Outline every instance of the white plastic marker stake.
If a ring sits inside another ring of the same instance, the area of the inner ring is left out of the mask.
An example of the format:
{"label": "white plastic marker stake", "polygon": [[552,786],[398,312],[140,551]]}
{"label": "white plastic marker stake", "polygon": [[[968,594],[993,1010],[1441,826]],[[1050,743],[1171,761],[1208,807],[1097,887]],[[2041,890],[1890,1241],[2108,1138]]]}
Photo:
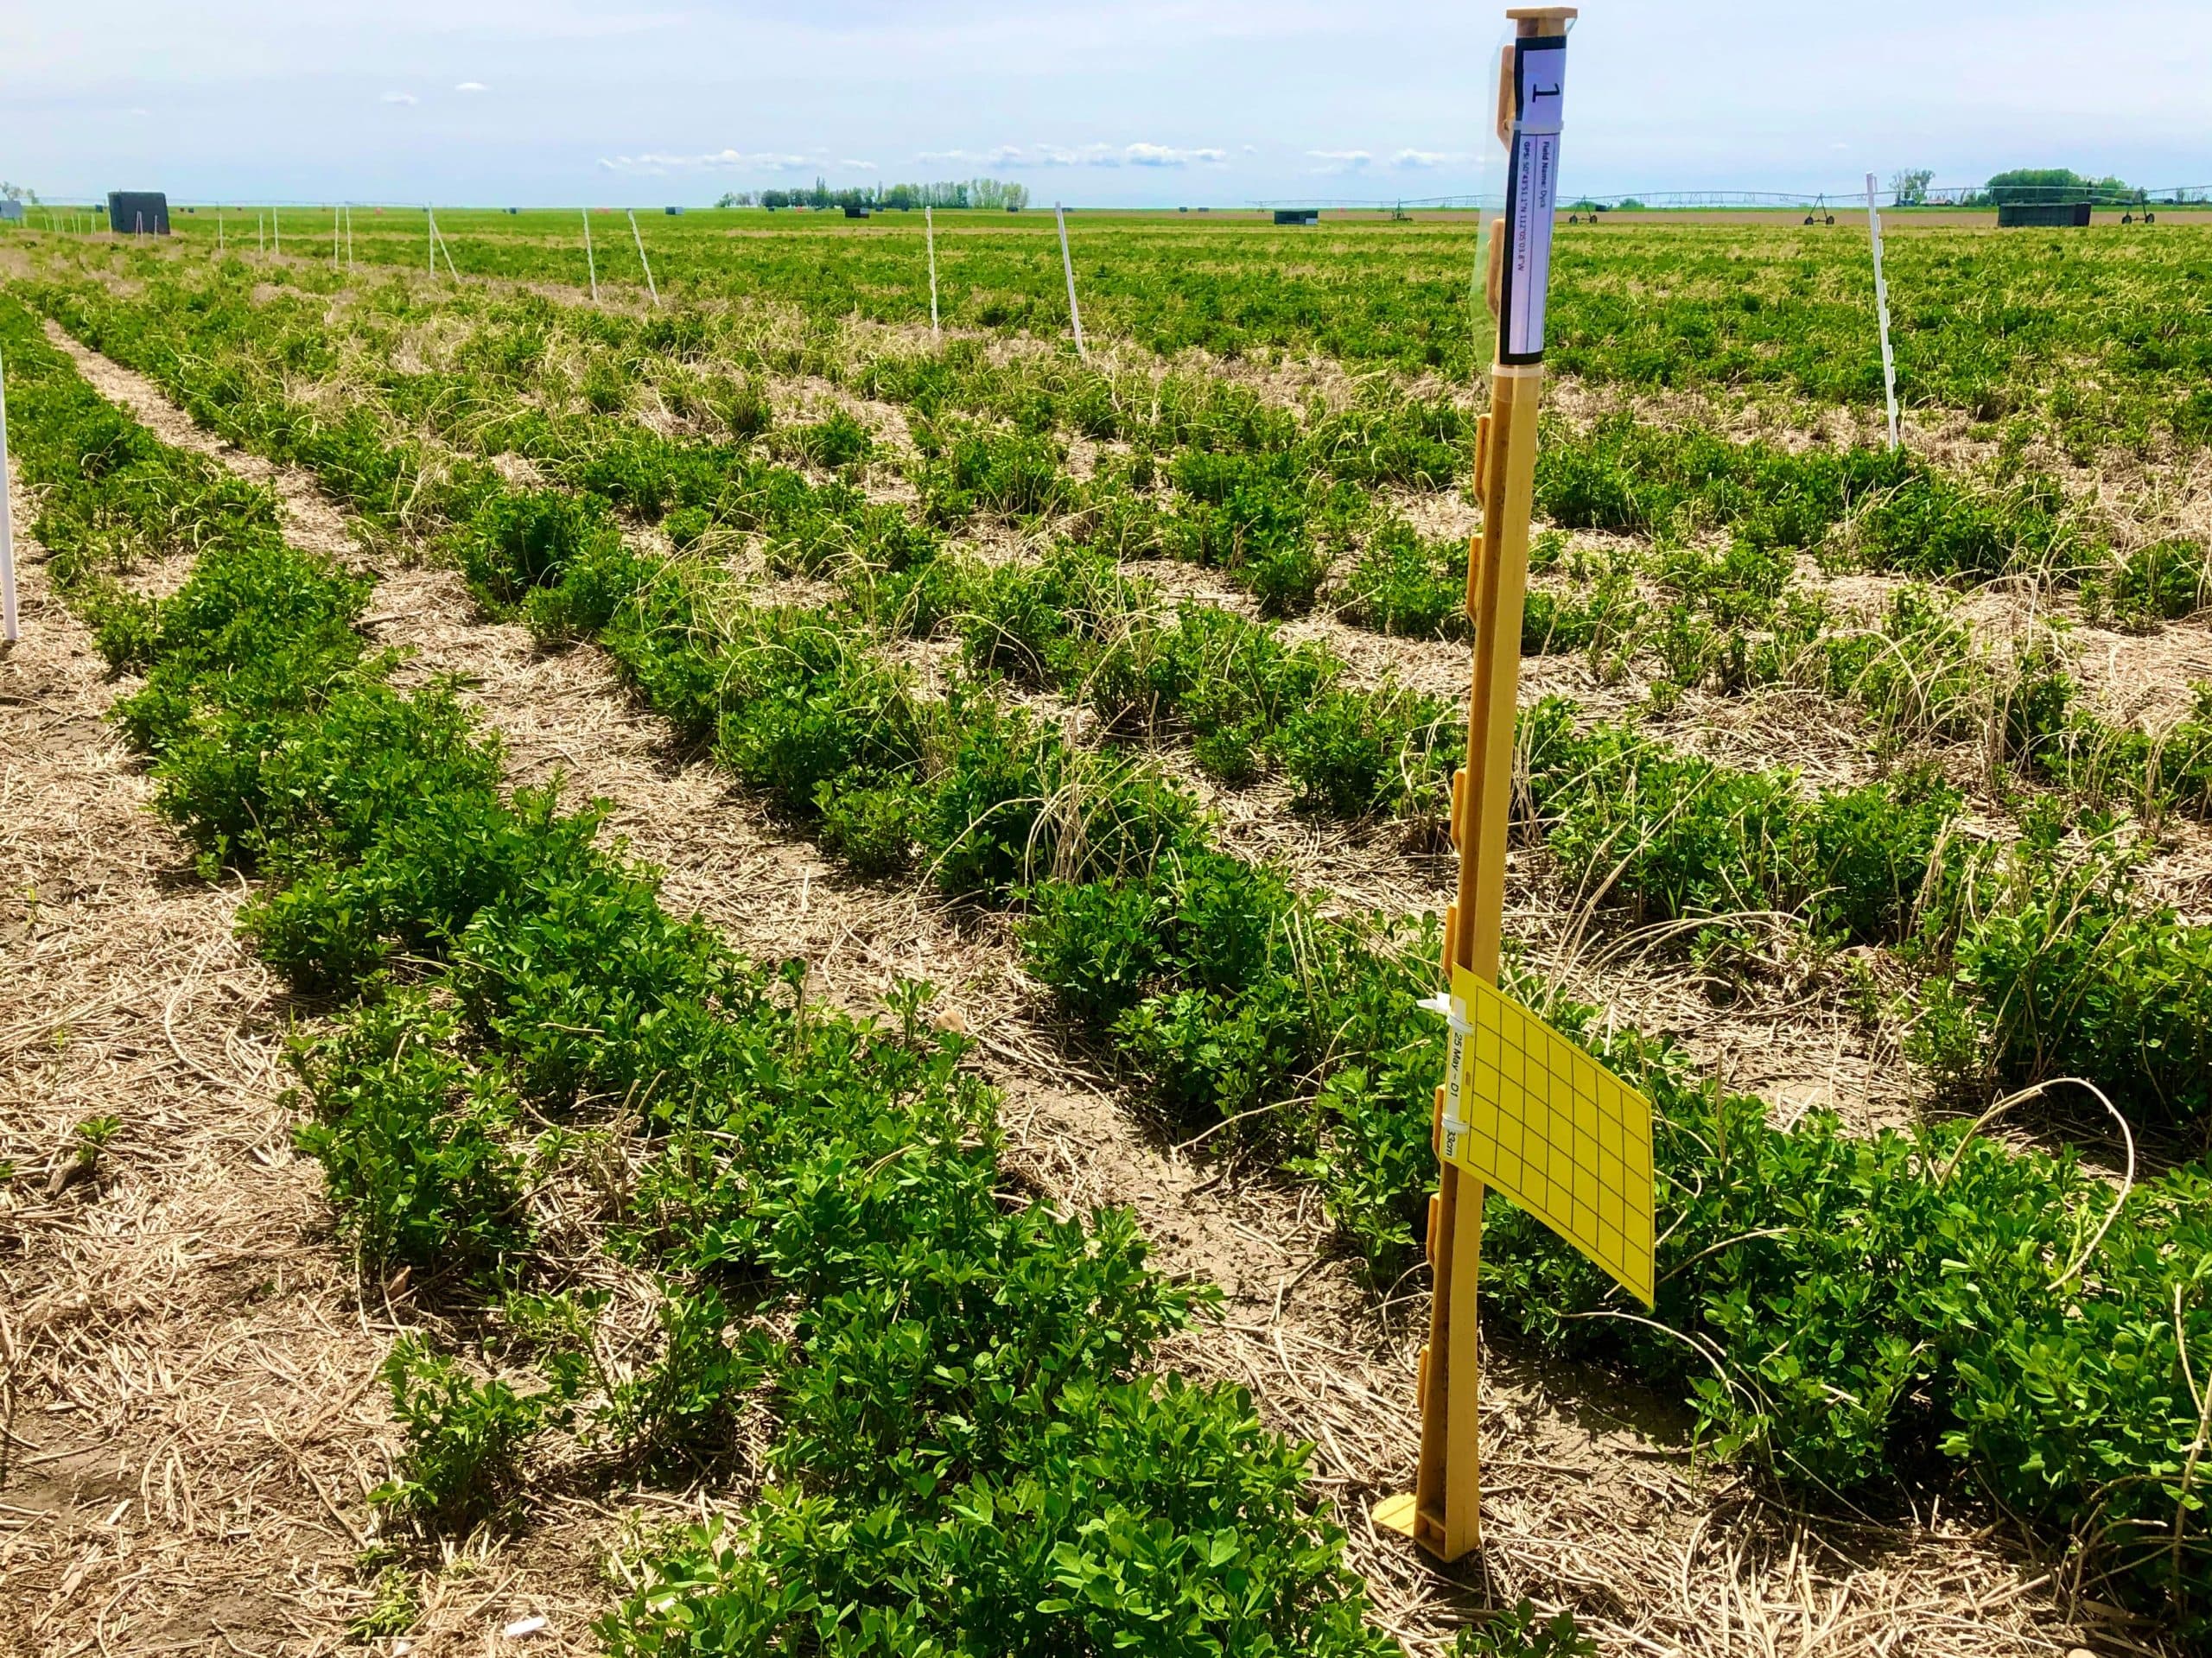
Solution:
{"label": "white plastic marker stake", "polygon": [[350,275],[354,269],[354,258],[352,232],[352,219],[350,203],[346,208],[345,216],[346,232],[345,239],[346,268]]}
{"label": "white plastic marker stake", "polygon": [[334,205],[333,233],[333,244],[331,263],[334,271],[339,268],[341,235],[341,208]]}
{"label": "white plastic marker stake", "polygon": [[1073,336],[1079,357],[1087,361],[1087,351],[1081,326],[1063,206],[1056,201],[1055,210],[1065,276]]}
{"label": "white plastic marker stake", "polygon": [[654,306],[658,309],[660,303],[642,242],[642,238],[633,210],[626,210],[630,224]]}
{"label": "white plastic marker stake", "polygon": [[264,216],[262,213],[257,212],[257,256],[261,256],[266,254],[266,242]]}
{"label": "white plastic marker stake", "polygon": [[592,302],[595,307],[599,302],[599,294],[596,284],[595,263],[589,226],[589,209],[586,207],[580,210],[582,217],[588,276]]}
{"label": "white plastic marker stake", "polygon": [[13,561],[11,510],[7,486],[8,468],[4,372],[0,368],[0,638],[10,643],[18,638],[18,616]]}
{"label": "white plastic marker stake", "polygon": [[272,206],[270,213],[270,226],[272,234],[273,250],[275,255],[281,257],[281,218],[279,211]]}
{"label": "white plastic marker stake", "polygon": [[461,279],[451,258],[449,245],[435,226],[434,210],[431,220],[432,233],[437,250],[444,255],[448,272],[458,284]]}
{"label": "white plastic marker stake", "polygon": [[1881,352],[1885,387],[1888,442],[1891,451],[1899,448],[1899,423],[1885,281],[1883,269],[1880,220],[1876,199],[1876,176],[1871,172],[1865,176]]}
{"label": "white plastic marker stake", "polygon": [[925,205],[925,237],[928,251],[931,327],[933,340],[939,337],[939,323],[937,269],[934,255],[933,226],[931,206]]}

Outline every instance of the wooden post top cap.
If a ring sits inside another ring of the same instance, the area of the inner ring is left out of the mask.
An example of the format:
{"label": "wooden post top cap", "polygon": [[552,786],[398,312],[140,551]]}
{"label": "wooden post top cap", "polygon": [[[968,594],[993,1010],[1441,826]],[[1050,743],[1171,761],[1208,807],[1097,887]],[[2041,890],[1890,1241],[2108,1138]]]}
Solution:
{"label": "wooden post top cap", "polygon": [[1579,8],[1573,6],[1546,6],[1539,7],[1509,8],[1505,14],[1507,19],[1516,25],[1516,33],[1524,37],[1539,35],[1548,32],[1545,25],[1567,23],[1579,17]]}

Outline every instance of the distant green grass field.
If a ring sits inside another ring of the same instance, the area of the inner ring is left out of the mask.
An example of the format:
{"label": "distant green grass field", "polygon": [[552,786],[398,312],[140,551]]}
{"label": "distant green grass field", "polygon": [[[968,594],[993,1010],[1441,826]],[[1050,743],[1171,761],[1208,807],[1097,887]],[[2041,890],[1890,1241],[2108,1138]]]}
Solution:
{"label": "distant green grass field", "polygon": [[[2011,232],[1908,214],[1891,219],[1887,259],[1901,395],[1909,405],[1953,410],[1986,423],[2022,416],[2082,448],[2212,439],[2212,226],[2186,223]],[[1068,219],[1087,332],[1168,353],[1194,346],[1228,359],[1290,353],[1457,378],[1472,374],[1483,349],[1469,305],[1476,231],[1471,215],[1333,215],[1314,227],[1280,228],[1251,212],[1117,213],[1082,211]],[[1557,370],[1624,386],[1756,391],[1866,407],[1882,398],[1864,222],[1804,227],[1790,215],[1729,215],[1726,223],[1654,214],[1560,228],[1553,293],[1552,359]],[[664,302],[752,297],[790,302],[822,316],[916,325],[929,315],[921,215],[696,210],[637,215]],[[937,215],[941,311],[948,327],[1053,334],[1066,328],[1065,288],[1051,212],[949,211]],[[584,284],[584,220],[575,212],[451,210],[438,217],[454,264],[461,273]],[[428,246],[419,211],[357,209],[353,219],[353,258],[378,264],[427,264]],[[601,283],[643,288],[634,243],[621,212],[591,215]],[[287,252],[327,257],[333,223],[327,209],[282,209]],[[226,246],[252,246],[255,209],[222,213]],[[216,213],[175,213],[177,233],[194,243],[216,238]]]}

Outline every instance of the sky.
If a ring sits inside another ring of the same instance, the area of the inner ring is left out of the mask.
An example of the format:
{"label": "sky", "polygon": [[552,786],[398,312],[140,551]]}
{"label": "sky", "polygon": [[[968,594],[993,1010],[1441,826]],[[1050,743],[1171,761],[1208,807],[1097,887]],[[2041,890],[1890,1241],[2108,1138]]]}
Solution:
{"label": "sky", "polygon": [[[991,175],[1025,182],[1036,200],[1081,205],[1230,205],[1278,200],[1414,200],[1478,188],[1486,60],[1503,29],[1503,10],[1457,0],[779,0],[691,4],[683,0],[262,0],[181,7],[172,0],[17,0],[0,11],[0,176],[54,200],[160,187],[179,200],[419,201],[503,206],[700,204],[727,191]],[[1837,0],[1595,0],[1571,37],[1562,176],[1568,194],[1684,190],[1846,191],[1910,167],[1966,184],[2011,166],[2063,166],[2152,186],[2212,185],[2212,1]]]}

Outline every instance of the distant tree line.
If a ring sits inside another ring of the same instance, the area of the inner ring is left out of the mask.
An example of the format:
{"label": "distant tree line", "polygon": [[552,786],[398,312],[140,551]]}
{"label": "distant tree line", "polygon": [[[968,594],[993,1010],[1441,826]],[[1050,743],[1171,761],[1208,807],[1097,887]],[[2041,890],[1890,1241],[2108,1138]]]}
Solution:
{"label": "distant tree line", "polygon": [[1993,175],[1973,205],[2005,205],[2008,203],[2073,202],[2083,200],[2109,205],[2142,205],[2148,193],[2113,176],[2094,180],[2063,168],[2018,168]]}
{"label": "distant tree line", "polygon": [[1018,209],[1027,206],[1031,195],[1026,185],[987,178],[833,189],[818,175],[811,188],[726,193],[715,205],[722,207],[757,206],[771,209],[803,207],[823,209],[857,206],[874,210],[929,207],[996,209]]}
{"label": "distant tree line", "polygon": [[1935,174],[1929,168],[1904,169],[1893,175],[1891,182],[1893,201],[1900,207],[1939,204],[1967,207],[2024,204],[2089,203],[2101,206],[2143,206],[2150,201],[2150,192],[2113,176],[2093,178],[2064,168],[2012,169],[1994,175],[1980,187],[1930,194]]}
{"label": "distant tree line", "polygon": [[1929,187],[1934,178],[1933,168],[1902,169],[1892,175],[1891,187],[1894,204],[1900,207],[1926,206]]}

